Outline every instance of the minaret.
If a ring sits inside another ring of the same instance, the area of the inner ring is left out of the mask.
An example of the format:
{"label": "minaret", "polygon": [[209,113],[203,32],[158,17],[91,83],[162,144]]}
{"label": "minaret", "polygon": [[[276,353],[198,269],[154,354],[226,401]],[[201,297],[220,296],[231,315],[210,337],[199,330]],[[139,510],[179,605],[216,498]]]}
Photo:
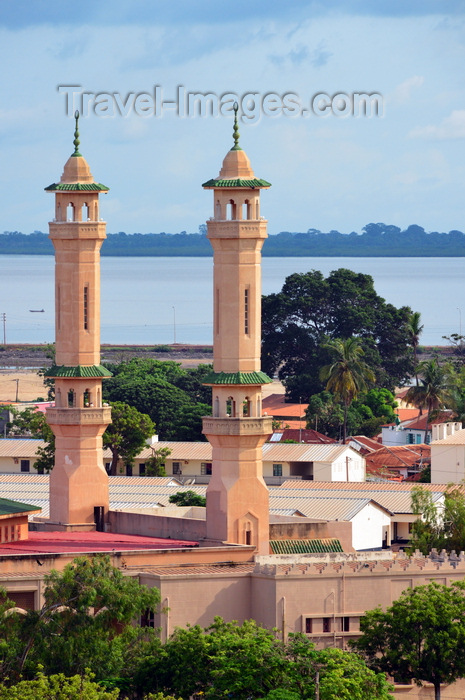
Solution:
{"label": "minaret", "polygon": [[109,502],[108,489],[108,477],[104,468],[102,450],[102,435],[111,420],[111,409],[102,405],[102,378],[111,375],[100,363],[100,249],[105,236],[106,223],[99,219],[99,193],[108,191],[108,187],[95,182],[86,161],[79,152],[78,111],[75,115],[74,151],[66,163],[60,182],[44,189],[55,194],[55,218],[49,225],[49,234],[55,249],[55,306],[56,364],[45,373],[55,379],[55,407],[47,410],[46,419],[56,437],[55,465],[50,475],[50,521],[59,529],[102,529]]}
{"label": "minaret", "polygon": [[261,386],[272,381],[260,368],[261,322],[261,250],[266,234],[266,222],[260,215],[260,189],[270,187],[270,183],[255,177],[248,158],[239,145],[236,103],[232,150],[227,153],[218,177],[203,184],[204,188],[214,190],[214,217],[207,222],[208,236],[214,251],[214,371],[204,382],[212,387],[212,417],[203,418],[203,431],[212,446],[212,474],[207,491],[207,539],[254,545],[258,553],[269,553],[269,494],[262,475],[262,447],[272,430],[272,417],[262,417],[261,400]]}

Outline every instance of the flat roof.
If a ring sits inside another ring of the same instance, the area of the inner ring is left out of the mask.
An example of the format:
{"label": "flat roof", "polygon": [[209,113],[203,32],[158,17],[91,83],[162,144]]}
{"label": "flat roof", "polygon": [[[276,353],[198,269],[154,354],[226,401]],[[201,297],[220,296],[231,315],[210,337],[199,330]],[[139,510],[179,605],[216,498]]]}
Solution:
{"label": "flat roof", "polygon": [[15,554],[35,554],[70,553],[109,552],[118,551],[180,549],[198,546],[198,541],[189,541],[103,532],[65,532],[61,531],[45,532],[31,531],[27,540],[21,540],[14,542],[0,544],[0,557]]}

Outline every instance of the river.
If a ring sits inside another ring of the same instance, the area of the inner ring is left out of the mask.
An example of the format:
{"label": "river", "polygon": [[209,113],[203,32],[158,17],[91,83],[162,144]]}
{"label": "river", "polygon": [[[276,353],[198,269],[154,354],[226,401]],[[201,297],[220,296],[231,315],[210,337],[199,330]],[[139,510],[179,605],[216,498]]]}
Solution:
{"label": "river", "polygon": [[[212,258],[154,257],[104,257],[101,261],[101,343],[150,345],[167,343],[212,344]],[[349,258],[345,257],[323,258],[264,258],[262,262],[263,293],[279,292],[288,274],[318,269],[326,276],[331,271],[342,267],[372,275],[377,293],[396,306],[408,305],[421,313],[424,331],[421,337],[422,345],[445,345],[442,336],[461,331],[465,329],[465,279],[463,258]],[[6,314],[5,330],[7,343],[39,343],[52,342],[54,338],[54,261],[53,256],[0,255],[0,314]],[[0,343],[3,342],[3,326],[0,322]]]}

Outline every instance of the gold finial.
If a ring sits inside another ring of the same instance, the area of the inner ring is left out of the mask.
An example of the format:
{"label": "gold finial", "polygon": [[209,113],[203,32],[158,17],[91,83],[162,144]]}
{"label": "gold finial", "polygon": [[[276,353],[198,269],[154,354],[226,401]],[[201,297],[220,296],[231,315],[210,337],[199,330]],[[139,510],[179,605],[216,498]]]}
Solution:
{"label": "gold finial", "polygon": [[234,145],[232,149],[230,150],[242,150],[240,146],[239,145],[239,136],[240,138],[238,123],[237,115],[238,109],[238,103],[234,101],[233,109],[235,114],[234,121],[233,133]]}
{"label": "gold finial", "polygon": [[75,148],[74,153],[71,155],[76,156],[81,156],[81,153],[79,151],[79,147],[80,143],[79,136],[78,124],[79,118],[79,112],[80,111],[76,110],[74,115],[75,119],[75,124],[74,141],[73,141]]}

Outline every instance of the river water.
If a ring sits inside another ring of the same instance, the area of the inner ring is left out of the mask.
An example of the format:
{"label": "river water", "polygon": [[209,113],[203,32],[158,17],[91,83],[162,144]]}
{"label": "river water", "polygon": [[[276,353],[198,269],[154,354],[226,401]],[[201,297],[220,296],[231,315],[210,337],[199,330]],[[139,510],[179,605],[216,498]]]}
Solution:
{"label": "river water", "polygon": [[[101,343],[149,345],[171,343],[212,344],[212,258],[152,257],[104,257],[101,261]],[[262,262],[263,294],[280,291],[287,274],[315,269],[326,275],[331,271],[342,267],[372,275],[377,293],[396,306],[408,305],[421,313],[424,331],[421,337],[421,344],[434,345],[445,344],[441,336],[465,330],[465,279],[463,258],[264,258]],[[36,343],[53,342],[54,336],[54,256],[0,255],[0,314],[6,314],[6,343]],[[3,325],[0,319],[0,343],[3,342]],[[43,308],[43,313],[30,313]]]}

